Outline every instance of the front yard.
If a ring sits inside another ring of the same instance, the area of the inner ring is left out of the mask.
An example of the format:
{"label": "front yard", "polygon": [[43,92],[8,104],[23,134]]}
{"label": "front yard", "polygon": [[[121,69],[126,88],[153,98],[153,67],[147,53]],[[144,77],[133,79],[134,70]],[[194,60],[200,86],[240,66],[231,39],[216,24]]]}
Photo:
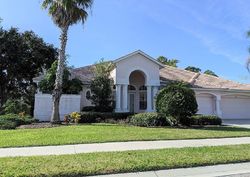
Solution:
{"label": "front yard", "polygon": [[125,125],[103,124],[93,124],[91,125],[81,125],[63,126],[51,128],[35,129],[27,129],[5,130],[0,130],[0,147],[10,147],[33,146],[58,145],[71,144],[91,143],[108,142],[131,141],[144,140],[166,140],[189,139],[216,138],[233,137],[245,137],[250,136],[250,129],[239,128],[233,127],[215,127],[196,129],[188,129],[172,128],[168,127],[164,128],[145,128]]}
{"label": "front yard", "polygon": [[245,162],[250,161],[250,145],[235,145],[233,146],[207,147],[171,149],[153,150],[135,151],[117,152],[99,153],[81,154],[73,155],[51,156],[27,157],[4,158],[0,158],[0,176],[10,177],[15,176],[56,176],[60,177],[73,176],[80,176],[100,174],[142,171],[165,169],[211,165],[228,163]]}

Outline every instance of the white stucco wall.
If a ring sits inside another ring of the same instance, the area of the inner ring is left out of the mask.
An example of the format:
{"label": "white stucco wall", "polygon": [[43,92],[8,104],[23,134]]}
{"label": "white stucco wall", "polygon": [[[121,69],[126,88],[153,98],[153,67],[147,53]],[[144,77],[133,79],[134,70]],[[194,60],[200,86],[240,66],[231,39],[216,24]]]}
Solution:
{"label": "white stucco wall", "polygon": [[[194,89],[196,94],[197,103],[198,103],[199,114],[212,114],[217,115],[223,119],[224,120],[235,120],[246,119],[250,119],[250,95],[248,91],[232,90],[201,89]],[[216,107],[216,99],[218,104]],[[218,106],[218,111],[217,109]]]}
{"label": "white stucco wall", "polygon": [[[52,96],[49,94],[36,94],[35,97],[35,102],[34,117],[40,121],[50,121],[50,117],[52,112]],[[80,112],[81,96],[82,95],[62,95],[61,99],[60,100],[60,118],[62,121],[65,115],[75,111]]]}
{"label": "white stucco wall", "polygon": [[93,106],[93,104],[92,104],[90,99],[89,101],[86,97],[87,90],[88,91],[90,91],[90,88],[88,86],[84,86],[82,92],[80,93],[81,97],[81,109],[86,106]]}
{"label": "white stucco wall", "polygon": [[114,79],[115,84],[129,84],[129,77],[132,72],[138,70],[143,72],[147,76],[145,85],[150,85],[159,86],[160,84],[159,68],[160,66],[141,55],[140,54],[136,54],[129,57],[124,60],[122,60],[117,63],[116,64],[116,68],[113,72],[113,75],[116,74],[116,76]]}

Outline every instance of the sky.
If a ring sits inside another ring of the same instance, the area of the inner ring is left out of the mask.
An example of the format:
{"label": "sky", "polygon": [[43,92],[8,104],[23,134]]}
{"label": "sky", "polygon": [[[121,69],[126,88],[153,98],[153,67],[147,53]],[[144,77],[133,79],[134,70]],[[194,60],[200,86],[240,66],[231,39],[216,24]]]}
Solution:
{"label": "sky", "polygon": [[[86,23],[75,25],[70,28],[67,49],[67,54],[70,56],[68,60],[69,65],[79,67],[95,63],[102,58],[106,60],[113,60],[139,49],[155,58],[159,56],[165,56],[170,59],[174,58],[180,61],[178,65],[181,69],[189,66],[195,66],[200,68],[204,71],[210,69],[223,78],[245,83],[250,83],[250,74],[246,68],[246,61],[249,56],[248,49],[250,46],[250,39],[247,39],[246,34],[250,27],[250,5],[249,0],[140,0],[94,0],[94,5]],[[47,42],[59,47],[59,40],[60,30],[53,23],[46,10],[41,9],[42,0],[0,0],[0,16],[3,20],[1,24],[5,30],[11,27],[18,27],[20,31],[31,30],[41,37]]]}

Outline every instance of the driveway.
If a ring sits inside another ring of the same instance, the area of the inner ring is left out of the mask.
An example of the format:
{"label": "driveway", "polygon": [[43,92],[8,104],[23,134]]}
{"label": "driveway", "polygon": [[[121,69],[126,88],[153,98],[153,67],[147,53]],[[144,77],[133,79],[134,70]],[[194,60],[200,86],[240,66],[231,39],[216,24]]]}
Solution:
{"label": "driveway", "polygon": [[250,130],[250,119],[244,120],[245,119],[234,120],[236,119],[232,120],[228,120],[230,119],[225,120],[224,118],[223,123],[225,125],[234,126],[244,128],[249,128]]}

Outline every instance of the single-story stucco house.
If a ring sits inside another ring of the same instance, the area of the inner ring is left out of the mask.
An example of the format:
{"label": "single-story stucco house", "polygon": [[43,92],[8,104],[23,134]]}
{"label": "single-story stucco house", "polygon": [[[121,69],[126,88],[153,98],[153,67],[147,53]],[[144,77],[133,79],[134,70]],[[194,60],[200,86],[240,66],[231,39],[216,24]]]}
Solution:
{"label": "single-story stucco house", "polygon": [[[142,51],[138,50],[113,61],[115,68],[111,73],[115,85],[114,89],[115,111],[118,112],[133,112],[137,113],[142,112],[151,112],[155,111],[155,97],[160,89],[166,85],[171,81],[183,81],[193,85],[192,89],[195,91],[198,104],[199,114],[216,115],[220,117],[224,120],[250,120],[250,85],[246,84],[242,84],[216,77],[200,73],[196,73],[164,65]],[[69,110],[79,111],[86,106],[90,106],[91,102],[89,99],[91,92],[89,88],[90,81],[94,78],[93,71],[93,65],[72,69],[72,75],[81,79],[84,84],[83,90],[80,95],[74,97],[79,101],[75,101],[69,100],[74,96],[69,96],[65,95],[62,99],[67,101],[61,105],[61,116],[68,113]],[[44,100],[44,94],[37,94],[35,104],[35,116],[41,120],[49,120],[49,116],[51,109],[51,103],[46,102],[46,100],[51,99],[51,96],[47,96]],[[45,115],[44,110],[47,110],[47,115]]]}

